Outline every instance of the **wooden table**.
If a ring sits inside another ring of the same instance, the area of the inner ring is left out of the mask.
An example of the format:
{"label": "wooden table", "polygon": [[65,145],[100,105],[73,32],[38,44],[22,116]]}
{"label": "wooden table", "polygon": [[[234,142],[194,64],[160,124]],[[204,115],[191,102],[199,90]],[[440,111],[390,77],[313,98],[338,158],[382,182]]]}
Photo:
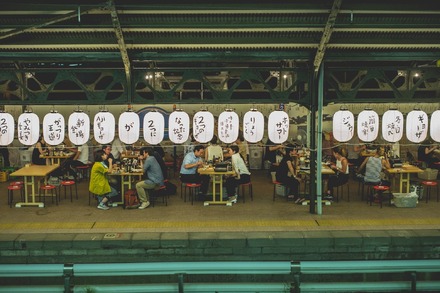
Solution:
{"label": "wooden table", "polygon": [[[198,171],[199,174],[204,175],[212,175],[212,201],[206,201],[204,202],[204,206],[213,205],[221,205],[232,206],[232,202],[223,200],[223,175],[235,175],[235,171],[216,172],[213,167],[210,167],[206,168],[200,168]],[[219,200],[216,199],[216,185],[219,184]]]}
{"label": "wooden table", "polygon": [[123,152],[120,154],[120,158],[123,159],[125,158],[130,159],[130,158],[133,159],[135,158],[136,160],[140,155],[140,151],[125,151],[127,152]]}
{"label": "wooden table", "polygon": [[[16,203],[15,207],[29,206],[33,206],[44,207],[44,203],[35,201],[35,177],[45,177],[45,184],[47,184],[47,176],[59,167],[59,165],[55,164],[53,165],[31,165],[27,167],[26,166],[10,174],[10,176],[19,176],[24,177],[24,184],[25,202],[20,202]],[[29,193],[29,187],[31,187],[31,194],[32,198],[31,202],[28,201]]]}
{"label": "wooden table", "polygon": [[[400,193],[404,193],[403,184],[406,184],[406,188],[404,192],[409,193],[410,189],[410,175],[413,173],[421,173],[424,171],[423,170],[417,167],[412,165],[404,164],[402,167],[398,168],[393,168],[387,169],[384,171],[388,174],[393,176],[393,182],[394,180],[395,175],[400,175],[399,178],[399,185],[398,192]],[[394,183],[394,181],[392,185],[393,187]]]}
{"label": "wooden table", "polygon": [[125,186],[127,186],[127,190],[131,189],[132,187],[132,176],[137,176],[140,178],[142,177],[143,173],[142,171],[138,172],[121,172],[117,171],[117,172],[108,173],[109,176],[120,176],[121,178],[121,201],[119,202],[113,202],[113,206],[123,205],[124,203],[124,194]]}
{"label": "wooden table", "polygon": [[[328,175],[334,175],[335,173],[335,171],[334,170],[330,168],[330,166],[326,164],[322,164],[321,175],[325,175],[325,178],[328,178]],[[305,174],[309,176],[310,174],[310,168],[309,170],[301,169],[301,168],[298,170],[299,174]],[[321,203],[325,205],[331,205],[331,201],[329,200],[321,200]],[[308,205],[310,204],[310,200],[306,200],[302,202],[302,205]],[[316,203],[319,201],[315,200],[315,204]]]}
{"label": "wooden table", "polygon": [[364,150],[359,154],[363,157],[371,157],[376,155],[376,150]]}
{"label": "wooden table", "polygon": [[49,159],[50,165],[60,165],[61,159],[68,159],[74,156],[75,153],[73,152],[68,152],[70,153],[56,154],[58,155],[52,154],[54,155],[40,155],[40,159],[41,158]]}

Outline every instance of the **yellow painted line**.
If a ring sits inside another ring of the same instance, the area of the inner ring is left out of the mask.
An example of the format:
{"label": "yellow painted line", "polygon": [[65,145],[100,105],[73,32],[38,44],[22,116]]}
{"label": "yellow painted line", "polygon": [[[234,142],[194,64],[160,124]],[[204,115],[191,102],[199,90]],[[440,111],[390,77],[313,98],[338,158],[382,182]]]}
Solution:
{"label": "yellow painted line", "polygon": [[[93,228],[165,228],[198,228],[196,227],[205,228],[211,228],[230,227],[231,223],[223,221],[189,221],[167,222],[154,222],[149,221],[145,222],[97,222]],[[305,227],[318,226],[314,220],[287,220],[285,221],[237,221],[233,223],[234,228],[244,227]]]}
{"label": "yellow painted line", "polygon": [[33,223],[25,222],[16,222],[14,223],[0,223],[0,230],[23,229],[92,229],[94,222],[81,222],[77,223],[73,222],[31,222]]}
{"label": "yellow painted line", "polygon": [[395,218],[391,219],[350,219],[352,220],[344,219],[340,219],[328,220],[324,219],[318,220],[319,226],[392,226],[415,225],[440,225],[440,218],[428,218],[420,219],[398,218],[398,219]]}

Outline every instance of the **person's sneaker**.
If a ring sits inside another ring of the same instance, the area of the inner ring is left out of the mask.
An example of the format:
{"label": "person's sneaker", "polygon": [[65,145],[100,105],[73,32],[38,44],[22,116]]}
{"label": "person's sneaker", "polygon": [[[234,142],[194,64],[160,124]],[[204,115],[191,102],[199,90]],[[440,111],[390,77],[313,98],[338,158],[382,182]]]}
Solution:
{"label": "person's sneaker", "polygon": [[97,207],[98,209],[105,210],[109,210],[109,207],[103,204],[99,204]]}
{"label": "person's sneaker", "polygon": [[237,196],[232,196],[228,198],[228,201],[233,203],[237,203]]}
{"label": "person's sneaker", "polygon": [[148,201],[146,202],[142,202],[140,206],[139,205],[138,209],[143,209],[147,208],[150,204],[150,202]]}

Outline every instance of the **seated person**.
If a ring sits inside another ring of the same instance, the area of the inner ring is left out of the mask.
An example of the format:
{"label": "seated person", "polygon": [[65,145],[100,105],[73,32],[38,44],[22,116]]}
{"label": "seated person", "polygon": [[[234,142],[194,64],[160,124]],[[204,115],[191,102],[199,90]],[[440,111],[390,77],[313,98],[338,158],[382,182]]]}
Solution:
{"label": "seated person", "polygon": [[224,159],[223,154],[223,150],[221,146],[219,145],[218,144],[218,139],[216,135],[214,135],[211,141],[209,146],[205,149],[205,161],[207,162],[211,161],[212,162],[214,157],[220,161],[223,161]]}
{"label": "seated person", "polygon": [[289,145],[285,147],[286,154],[282,160],[279,164],[276,174],[276,179],[283,184],[289,189],[289,193],[288,198],[296,201],[294,203],[302,203],[305,199],[299,196],[299,189],[300,179],[297,175],[298,157],[297,148],[298,146],[293,145]]}
{"label": "seated person", "polygon": [[359,168],[359,173],[365,166],[365,174],[363,178],[364,183],[366,184],[377,185],[375,184],[390,186],[390,182],[381,179],[381,173],[383,169],[387,169],[391,167],[387,157],[382,147],[377,147],[375,156],[366,157],[365,159]]}
{"label": "seated person", "polygon": [[126,151],[125,145],[123,144],[119,138],[120,137],[115,137],[115,138],[112,143],[111,148],[111,153],[114,159],[114,161],[115,163],[121,160],[121,154]]}
{"label": "seated person", "polygon": [[418,151],[418,160],[426,163],[429,168],[438,168],[436,164],[436,163],[440,161],[435,155],[435,151],[440,147],[437,145],[433,145],[433,142],[429,140],[426,140],[419,146]]}
{"label": "seated person", "polygon": [[148,152],[149,155],[154,157],[158,163],[161,169],[163,176],[163,180],[167,179],[168,174],[168,170],[166,165],[164,161],[162,156],[156,150],[155,152],[155,148],[147,147],[145,147],[141,149],[139,159],[142,160],[146,158],[145,156],[145,152],[149,151]]}
{"label": "seated person", "polygon": [[65,163],[69,168],[69,173],[73,175],[75,179],[76,180],[78,176],[77,171],[75,168],[78,166],[84,166],[88,164],[89,153],[89,149],[87,144],[83,144],[74,150],[75,154],[72,160],[71,160]]}
{"label": "seated person", "polygon": [[331,150],[336,161],[336,164],[330,165],[331,169],[335,171],[335,175],[331,175],[328,180],[327,185],[327,194],[322,198],[328,200],[333,200],[333,191],[334,187],[342,186],[348,182],[349,178],[349,174],[348,161],[343,154],[343,150],[339,147],[335,147]]}
{"label": "seated person", "polygon": [[200,193],[198,195],[198,200],[203,200],[206,195],[209,186],[210,176],[208,175],[201,175],[197,172],[198,168],[203,166],[204,149],[204,145],[196,145],[193,150],[193,151],[186,154],[183,160],[180,171],[180,178],[183,183],[201,183]]}
{"label": "seated person", "polygon": [[277,166],[278,168],[279,163],[282,159],[282,158],[285,154],[284,145],[282,144],[277,144],[273,143],[270,139],[267,139],[264,158],[265,161],[270,161],[271,165],[269,172],[276,172]]}
{"label": "seated person", "polygon": [[[112,197],[118,196],[118,192],[112,187],[110,185],[107,178],[107,173],[112,172],[112,168],[105,165],[103,161],[107,159],[107,154],[102,151],[103,150],[98,150],[95,155],[95,162],[91,170],[89,187],[89,191],[97,195],[99,203],[97,207],[98,209],[107,210],[110,208],[106,205]],[[111,161],[113,159],[108,159]],[[112,166],[112,164],[109,165]]]}
{"label": "seated person", "polygon": [[137,183],[136,186],[137,193],[141,204],[137,209],[143,209],[147,208],[150,204],[150,194],[147,195],[146,190],[149,192],[159,186],[165,185],[164,184],[163,172],[160,166],[156,159],[153,155],[154,151],[152,147],[148,147],[143,149],[143,155],[139,158],[145,160],[143,164],[144,176],[146,179]]}
{"label": "seated person", "polygon": [[41,156],[39,155],[45,155],[48,148],[48,147],[44,139],[43,135],[41,135],[38,140],[38,141],[34,147],[32,154],[32,164],[39,165],[46,165],[47,163],[47,159],[39,157]]}
{"label": "seated person", "polygon": [[225,185],[227,193],[229,200],[237,202],[237,198],[235,195],[235,191],[237,187],[241,184],[250,182],[250,173],[242,156],[239,152],[239,146],[235,145],[231,145],[229,148],[229,153],[231,156],[232,167],[235,172],[235,175],[227,178]]}

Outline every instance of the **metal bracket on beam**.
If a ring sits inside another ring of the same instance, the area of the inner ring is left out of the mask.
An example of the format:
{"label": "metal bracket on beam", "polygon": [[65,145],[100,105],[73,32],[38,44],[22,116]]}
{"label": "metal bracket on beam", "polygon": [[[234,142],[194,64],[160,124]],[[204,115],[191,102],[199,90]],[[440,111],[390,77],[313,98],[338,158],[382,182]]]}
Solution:
{"label": "metal bracket on beam", "polygon": [[71,287],[70,281],[74,274],[73,267],[75,266],[71,263],[64,265],[63,273],[64,281],[64,291],[65,293],[69,293],[72,292]]}

